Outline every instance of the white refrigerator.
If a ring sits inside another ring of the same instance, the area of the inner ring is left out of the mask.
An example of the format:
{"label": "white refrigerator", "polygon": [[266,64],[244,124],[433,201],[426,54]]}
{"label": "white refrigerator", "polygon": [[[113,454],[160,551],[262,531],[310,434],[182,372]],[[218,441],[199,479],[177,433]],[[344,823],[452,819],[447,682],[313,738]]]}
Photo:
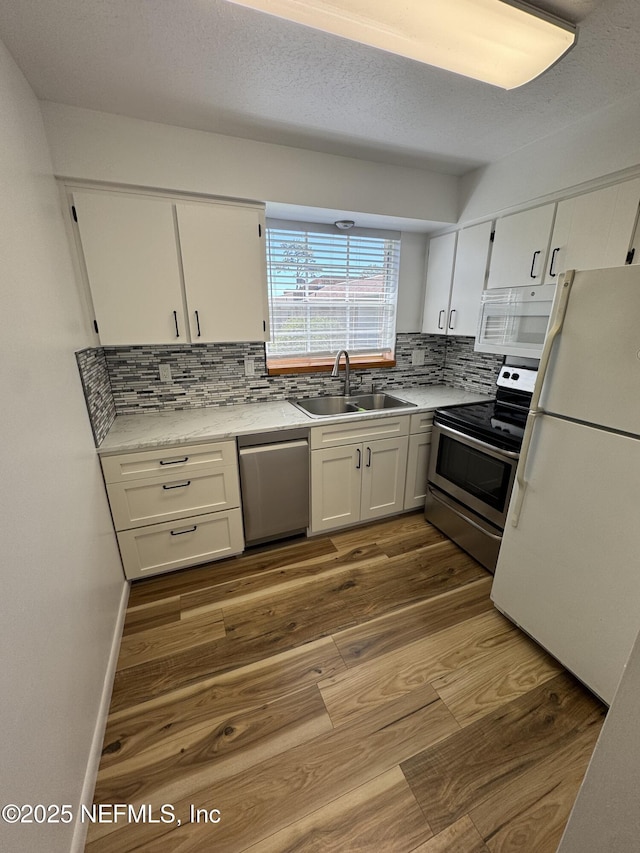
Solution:
{"label": "white refrigerator", "polygon": [[640,627],[640,267],[628,266],[610,269],[569,272],[558,283],[530,411],[492,590],[492,598],[498,609],[529,634],[609,705]]}

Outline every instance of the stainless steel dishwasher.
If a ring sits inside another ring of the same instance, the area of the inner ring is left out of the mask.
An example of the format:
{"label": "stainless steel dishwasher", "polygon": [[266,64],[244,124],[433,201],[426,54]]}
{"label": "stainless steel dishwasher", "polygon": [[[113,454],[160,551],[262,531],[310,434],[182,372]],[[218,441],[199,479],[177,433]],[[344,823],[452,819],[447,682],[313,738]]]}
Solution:
{"label": "stainless steel dishwasher", "polygon": [[308,429],[295,429],[276,432],[238,436],[238,445],[244,526],[246,543],[250,545],[287,537],[306,531],[309,521],[309,464]]}

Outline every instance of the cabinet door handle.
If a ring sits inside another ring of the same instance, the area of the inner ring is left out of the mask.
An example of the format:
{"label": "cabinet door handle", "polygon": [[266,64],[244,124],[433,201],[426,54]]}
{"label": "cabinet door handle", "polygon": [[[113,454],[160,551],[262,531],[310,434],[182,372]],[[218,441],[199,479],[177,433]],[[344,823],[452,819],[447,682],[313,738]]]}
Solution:
{"label": "cabinet door handle", "polygon": [[162,486],[163,490],[169,490],[187,487],[191,484],[190,480],[186,481],[186,482],[174,485],[164,485]]}
{"label": "cabinet door handle", "polygon": [[197,337],[201,337],[201,332],[199,318],[199,313],[197,309],[194,313],[195,313],[195,317],[197,326]]}
{"label": "cabinet door handle", "polygon": [[556,277],[557,273],[554,270],[556,256],[560,249],[560,246],[553,249],[551,258],[551,262],[549,268],[549,277]]}
{"label": "cabinet door handle", "polygon": [[361,452],[360,448],[357,448],[357,460],[356,469],[360,469],[361,467]]}
{"label": "cabinet door handle", "polygon": [[449,320],[448,327],[449,330],[453,330],[454,326],[452,322],[456,313],[456,309],[451,309],[449,316]]}
{"label": "cabinet door handle", "polygon": [[168,461],[163,460],[159,460],[159,464],[162,466],[186,463],[190,457],[187,456],[180,459]]}
{"label": "cabinet door handle", "polygon": [[445,309],[443,309],[439,312],[438,325],[438,329],[444,329],[443,318],[445,313]]}
{"label": "cabinet door handle", "polygon": [[179,531],[170,531],[170,536],[175,536],[187,534],[193,532],[197,531],[197,525],[192,526],[194,527],[185,530]]}
{"label": "cabinet door handle", "polygon": [[536,250],[533,254],[530,272],[530,277],[534,279],[538,276],[534,273],[534,269],[537,257],[540,253],[540,250]]}
{"label": "cabinet door handle", "polygon": [[174,310],[173,312],[175,328],[176,333],[176,337],[180,337],[179,329],[178,324],[177,311]]}
{"label": "cabinet door handle", "polygon": [[368,457],[366,465],[366,467],[371,467],[372,455],[371,448],[367,446]]}

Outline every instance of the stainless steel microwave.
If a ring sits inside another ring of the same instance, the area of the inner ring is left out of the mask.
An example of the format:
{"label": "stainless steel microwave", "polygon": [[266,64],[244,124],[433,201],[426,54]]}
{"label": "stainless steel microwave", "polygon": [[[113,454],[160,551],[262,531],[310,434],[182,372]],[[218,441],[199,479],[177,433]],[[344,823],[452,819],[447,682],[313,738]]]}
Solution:
{"label": "stainless steel microwave", "polygon": [[540,358],[549,320],[555,288],[552,284],[535,288],[525,287],[499,288],[484,291],[482,295],[475,351],[535,358]]}

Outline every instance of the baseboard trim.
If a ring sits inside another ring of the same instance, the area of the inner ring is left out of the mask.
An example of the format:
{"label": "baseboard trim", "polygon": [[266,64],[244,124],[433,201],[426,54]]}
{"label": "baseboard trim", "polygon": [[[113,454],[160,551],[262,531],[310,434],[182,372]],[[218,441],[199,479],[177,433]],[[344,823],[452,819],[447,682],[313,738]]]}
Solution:
{"label": "baseboard trim", "polygon": [[[123,587],[118,613],[114,629],[109,658],[105,675],[102,693],[81,794],[80,804],[90,806],[92,802],[101,755],[104,736],[110,704],[120,645],[130,590],[130,585],[127,581]],[[70,853],[83,853],[85,846],[88,823],[79,820],[80,806],[76,815],[74,831],[70,849]]]}

